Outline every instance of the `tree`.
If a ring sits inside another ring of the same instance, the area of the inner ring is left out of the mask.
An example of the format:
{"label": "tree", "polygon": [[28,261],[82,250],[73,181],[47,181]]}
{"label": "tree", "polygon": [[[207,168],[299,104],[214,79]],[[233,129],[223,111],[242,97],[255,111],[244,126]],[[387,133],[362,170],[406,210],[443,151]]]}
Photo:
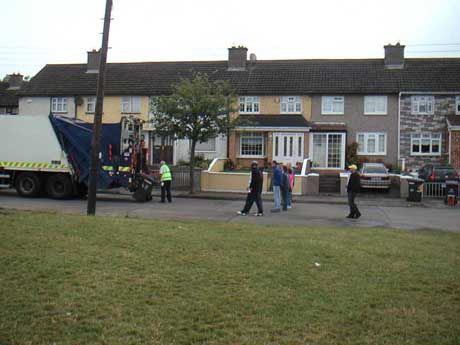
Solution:
{"label": "tree", "polygon": [[171,136],[177,139],[188,139],[190,143],[190,181],[191,193],[194,193],[194,181],[195,151],[196,143],[205,142],[216,137],[220,134],[226,134],[235,125],[235,121],[231,121],[229,115],[233,110],[232,106],[235,102],[235,94],[228,81],[210,81],[207,75],[202,73],[194,73],[191,79],[182,79],[179,83],[172,86],[172,95],[153,98],[151,104],[151,111],[154,115],[152,121],[155,128],[155,133],[163,137]]}

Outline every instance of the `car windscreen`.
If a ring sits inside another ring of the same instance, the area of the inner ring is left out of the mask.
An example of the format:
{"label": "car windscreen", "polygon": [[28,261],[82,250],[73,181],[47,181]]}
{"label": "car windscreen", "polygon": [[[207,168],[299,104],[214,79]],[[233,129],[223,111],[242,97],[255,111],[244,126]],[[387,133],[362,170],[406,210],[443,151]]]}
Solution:
{"label": "car windscreen", "polygon": [[378,166],[372,166],[370,167],[364,167],[363,169],[363,173],[380,174],[386,174],[387,172],[386,168]]}
{"label": "car windscreen", "polygon": [[455,170],[451,168],[436,168],[435,171],[436,175],[439,176],[443,177],[446,176],[457,176],[457,174]]}

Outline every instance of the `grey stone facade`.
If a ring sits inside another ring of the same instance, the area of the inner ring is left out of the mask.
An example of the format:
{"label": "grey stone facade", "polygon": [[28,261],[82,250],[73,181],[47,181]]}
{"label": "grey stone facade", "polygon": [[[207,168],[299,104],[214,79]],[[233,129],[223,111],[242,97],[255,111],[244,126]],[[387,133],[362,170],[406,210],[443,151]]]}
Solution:
{"label": "grey stone facade", "polygon": [[[434,114],[430,115],[412,114],[411,105],[412,95],[402,95],[400,106],[400,157],[405,159],[407,169],[416,169],[427,163],[444,164],[448,164],[448,135],[446,119],[447,115],[455,114],[455,95],[434,95]],[[411,133],[424,133],[422,132],[441,133],[441,155],[424,155],[420,156],[411,154]]]}

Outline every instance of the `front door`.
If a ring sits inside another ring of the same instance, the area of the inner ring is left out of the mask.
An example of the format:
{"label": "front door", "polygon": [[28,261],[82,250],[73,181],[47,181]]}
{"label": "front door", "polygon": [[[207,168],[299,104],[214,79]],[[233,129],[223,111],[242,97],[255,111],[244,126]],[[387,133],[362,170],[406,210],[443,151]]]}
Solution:
{"label": "front door", "polygon": [[312,167],[320,169],[344,169],[345,161],[345,133],[311,133],[310,138],[310,155],[312,162]]}
{"label": "front door", "polygon": [[273,159],[284,164],[291,163],[294,167],[297,162],[302,162],[304,158],[304,133],[294,133],[275,132],[273,135]]}
{"label": "front door", "polygon": [[173,164],[173,140],[168,137],[152,136],[151,143],[152,150],[151,164],[159,164],[163,160],[168,164]]}

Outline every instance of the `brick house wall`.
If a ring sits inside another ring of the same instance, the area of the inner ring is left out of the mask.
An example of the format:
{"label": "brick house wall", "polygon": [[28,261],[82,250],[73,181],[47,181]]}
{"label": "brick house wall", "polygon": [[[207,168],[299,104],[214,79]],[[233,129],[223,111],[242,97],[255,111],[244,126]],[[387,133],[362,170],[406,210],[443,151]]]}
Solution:
{"label": "brick house wall", "polygon": [[[415,169],[427,163],[442,164],[447,164],[449,157],[449,137],[446,120],[447,115],[455,114],[455,95],[434,95],[435,101],[433,115],[426,115],[412,114],[411,107],[411,95],[401,95],[400,118],[400,157],[406,159],[406,167],[409,169]],[[411,133],[421,133],[424,132],[441,133],[441,155],[433,156],[423,156],[411,155]]]}

